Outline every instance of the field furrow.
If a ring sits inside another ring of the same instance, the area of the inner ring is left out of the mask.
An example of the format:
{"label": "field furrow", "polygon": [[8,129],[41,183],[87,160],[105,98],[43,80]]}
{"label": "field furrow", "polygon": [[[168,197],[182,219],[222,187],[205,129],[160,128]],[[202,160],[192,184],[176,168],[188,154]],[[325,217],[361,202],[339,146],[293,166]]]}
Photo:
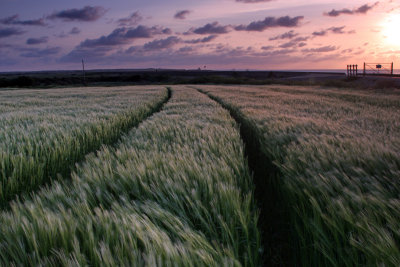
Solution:
{"label": "field furrow", "polygon": [[84,158],[86,154],[97,150],[104,144],[111,144],[119,138],[121,134],[137,124],[159,108],[169,98],[167,89],[160,87],[124,87],[120,88],[84,88],[49,90],[23,90],[0,92],[0,167],[0,206],[5,207],[9,201],[17,196],[24,197],[29,193],[60,175],[64,178],[68,177],[75,164]]}
{"label": "field furrow", "polygon": [[[398,266],[400,259],[400,115],[400,97],[395,94],[389,96],[370,91],[341,90],[300,87],[275,86],[195,86],[226,107],[248,133],[241,133],[250,149],[249,163],[255,171],[256,185],[272,197],[257,198],[261,210],[261,229],[276,225],[276,230],[266,234],[278,233],[279,237],[265,237],[267,257],[276,257],[273,253],[292,255],[291,260],[274,263],[307,266]],[[264,169],[264,182],[258,178],[257,168]],[[275,241],[282,242],[281,252],[267,246],[276,246]],[[274,222],[286,218],[289,222],[281,224]],[[281,211],[276,219],[276,209]],[[267,214],[271,214],[269,220]]]}
{"label": "field furrow", "polygon": [[0,265],[33,265],[148,266],[259,266],[261,250],[257,222],[257,213],[253,197],[253,187],[243,150],[243,146],[237,126],[227,111],[206,96],[192,89],[177,86],[173,88],[172,97],[160,112],[155,114],[125,135],[116,146],[103,148],[95,154],[90,154],[72,175],[72,182],[55,181],[49,188],[43,188],[29,200],[12,202],[11,210],[0,212]]}

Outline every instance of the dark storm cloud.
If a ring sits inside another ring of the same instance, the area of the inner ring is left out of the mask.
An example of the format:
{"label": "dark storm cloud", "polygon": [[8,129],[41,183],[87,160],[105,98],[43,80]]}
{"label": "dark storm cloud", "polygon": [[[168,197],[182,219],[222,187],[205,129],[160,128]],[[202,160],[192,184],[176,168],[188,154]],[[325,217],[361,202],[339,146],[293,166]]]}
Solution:
{"label": "dark storm cloud", "polygon": [[49,19],[60,19],[64,21],[84,21],[89,22],[98,20],[101,17],[106,13],[106,9],[102,7],[98,6],[85,6],[84,8],[80,9],[69,9],[53,13],[53,14],[47,17]]}
{"label": "dark storm cloud", "polygon": [[73,35],[78,34],[82,31],[78,28],[76,27],[73,27],[69,33],[69,34]]}
{"label": "dark storm cloud", "polygon": [[145,44],[144,44],[143,48],[146,50],[159,50],[167,48],[170,48],[177,44],[181,42],[181,39],[175,36],[171,36],[165,39],[160,39],[154,40]]}
{"label": "dark storm cloud", "polygon": [[41,49],[27,49],[27,52],[19,54],[21,55],[19,56],[33,58],[37,58],[49,56],[57,54],[61,51],[61,47],[47,47],[49,48]]}
{"label": "dark storm cloud", "polygon": [[155,35],[162,34],[171,34],[171,30],[167,28],[162,28],[157,26],[151,27],[140,25],[134,28],[126,28],[124,27],[115,29],[112,33],[106,36],[102,36],[96,39],[88,39],[82,42],[79,46],[82,47],[86,47],[109,46],[113,46],[130,43],[133,39],[142,38],[151,38]]}
{"label": "dark storm cloud", "polygon": [[377,2],[371,5],[365,4],[357,8],[351,10],[346,8],[339,10],[337,10],[333,9],[329,12],[324,13],[325,17],[326,16],[336,17],[343,14],[351,15],[356,14],[365,14],[379,4],[379,2]]}
{"label": "dark storm cloud", "polygon": [[325,36],[330,32],[336,34],[352,34],[356,32],[354,30],[350,31],[344,31],[345,26],[340,26],[342,27],[331,27],[320,31],[316,31],[311,34],[316,37],[317,36]]}
{"label": "dark storm cloud", "polygon": [[247,25],[239,25],[235,27],[235,30],[240,31],[263,31],[269,28],[276,27],[295,27],[299,26],[301,20],[304,19],[304,16],[291,17],[287,16],[277,18],[275,17],[266,17],[264,20],[260,21],[254,21]]}
{"label": "dark storm cloud", "polygon": [[122,27],[123,26],[134,26],[136,25],[143,20],[143,18],[141,14],[137,11],[133,13],[128,17],[119,19],[120,20],[117,20],[118,25]]}
{"label": "dark storm cloud", "polygon": [[30,45],[34,45],[38,44],[47,43],[48,41],[48,37],[46,36],[42,36],[44,37],[36,38],[31,38],[27,39],[26,44]]}
{"label": "dark storm cloud", "polygon": [[186,19],[186,16],[190,14],[192,12],[189,10],[180,10],[182,11],[178,11],[174,16],[175,19]]}
{"label": "dark storm cloud", "polygon": [[16,28],[0,28],[0,38],[4,38],[9,37],[15,35],[20,35],[26,32]]}
{"label": "dark storm cloud", "polygon": [[231,28],[231,26],[227,25],[225,26],[221,25],[217,22],[212,22],[214,23],[209,23],[201,27],[195,29],[191,29],[192,32],[198,34],[224,34],[230,32]]}
{"label": "dark storm cloud", "polygon": [[185,43],[191,44],[206,43],[211,41],[217,38],[219,36],[215,35],[210,35],[210,36],[202,38],[190,40],[186,40]]}
{"label": "dark storm cloud", "polygon": [[325,52],[329,52],[334,51],[338,49],[338,47],[334,46],[325,46],[321,47],[308,49],[303,49],[302,52],[306,53]]}
{"label": "dark storm cloud", "polygon": [[270,41],[279,40],[287,39],[291,39],[299,35],[293,31],[293,30],[290,31],[277,36],[269,38]]}
{"label": "dark storm cloud", "polygon": [[46,25],[43,18],[34,20],[26,20],[22,21],[18,19],[20,15],[16,14],[15,15],[1,19],[0,20],[0,24],[9,25],[14,25],[33,26],[46,26]]}

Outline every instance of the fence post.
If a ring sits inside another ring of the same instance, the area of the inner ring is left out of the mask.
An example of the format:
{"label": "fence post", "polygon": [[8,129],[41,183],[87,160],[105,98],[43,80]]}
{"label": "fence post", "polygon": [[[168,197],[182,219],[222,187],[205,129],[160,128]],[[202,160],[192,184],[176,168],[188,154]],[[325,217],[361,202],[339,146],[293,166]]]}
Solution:
{"label": "fence post", "polygon": [[363,72],[363,76],[367,75],[366,74],[366,63],[364,62]]}
{"label": "fence post", "polygon": [[393,61],[391,64],[391,76],[393,76]]}

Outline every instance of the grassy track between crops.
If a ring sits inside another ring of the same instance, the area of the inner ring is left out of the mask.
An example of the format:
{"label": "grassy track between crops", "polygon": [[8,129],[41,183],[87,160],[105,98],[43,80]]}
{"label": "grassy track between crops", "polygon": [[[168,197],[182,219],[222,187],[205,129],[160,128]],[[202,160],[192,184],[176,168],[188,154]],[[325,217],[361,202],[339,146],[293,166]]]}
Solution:
{"label": "grassy track between crops", "polygon": [[173,88],[171,98],[161,111],[155,114],[127,133],[116,146],[104,146],[95,154],[89,154],[72,175],[72,182],[57,181],[33,195],[31,200],[12,202],[11,210],[0,212],[0,265],[10,265],[105,266],[259,266],[261,253],[259,232],[257,228],[258,217],[253,195],[253,187],[243,150],[243,146],[236,123],[221,106],[195,90],[177,86]]}
{"label": "grassy track between crops", "polygon": [[[294,252],[289,265],[312,266],[399,266],[400,260],[400,93],[392,92],[388,95],[371,91],[341,90],[315,88],[278,86],[195,86],[211,96],[227,108],[258,142],[262,155],[255,164],[261,165],[273,163],[278,170],[269,170],[278,177],[271,183],[266,172],[265,177],[266,194],[274,191],[276,201],[281,207],[283,218],[287,216],[289,224],[282,224],[289,227],[289,248]],[[270,206],[268,197],[261,200],[261,224]],[[278,232],[287,233],[286,229],[277,229]],[[249,157],[249,163],[256,160]],[[272,215],[270,220],[276,220]]]}
{"label": "grassy track between crops", "polygon": [[113,144],[123,133],[160,108],[163,103],[168,100],[168,91],[162,87],[122,87],[120,88],[84,88],[49,90],[23,90],[0,92],[0,154],[0,206],[5,207],[9,201],[17,196],[23,196],[29,193],[60,175],[64,178],[68,176],[77,162],[83,159],[86,154],[99,149],[102,144]]}
{"label": "grassy track between crops", "polygon": [[284,202],[283,198],[276,189],[279,177],[279,170],[261,149],[263,145],[260,138],[261,134],[257,126],[252,120],[245,117],[238,109],[234,108],[220,99],[208,93],[201,89],[197,90],[205,94],[218,103],[230,113],[240,127],[240,134],[245,146],[245,155],[248,160],[249,167],[252,172],[252,176],[255,187],[255,197],[260,210],[258,225],[261,232],[261,240],[263,247],[263,262],[265,266],[292,266],[296,264],[290,255],[294,253],[289,244],[289,233],[288,217],[285,213]]}

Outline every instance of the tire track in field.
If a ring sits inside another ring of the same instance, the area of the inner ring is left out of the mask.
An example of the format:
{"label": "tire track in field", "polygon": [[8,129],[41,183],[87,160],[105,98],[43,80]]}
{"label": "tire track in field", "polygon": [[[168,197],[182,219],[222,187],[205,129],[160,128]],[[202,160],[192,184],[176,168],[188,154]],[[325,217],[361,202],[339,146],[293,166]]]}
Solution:
{"label": "tire track in field", "polygon": [[290,246],[290,230],[289,220],[286,212],[287,208],[282,196],[279,192],[279,182],[280,172],[274,164],[272,159],[268,158],[262,150],[263,145],[262,142],[263,135],[259,128],[253,122],[240,112],[240,110],[226,103],[221,99],[201,89],[193,87],[200,92],[206,95],[211,99],[218,103],[229,112],[239,126],[241,138],[244,144],[244,149],[245,155],[248,161],[249,168],[253,175],[253,179],[255,186],[255,197],[260,213],[258,225],[261,232],[263,251],[263,266],[297,266],[292,256],[290,255],[294,255],[293,250]]}
{"label": "tire track in field", "polygon": [[[160,112],[164,106],[170,99],[172,95],[172,91],[170,87],[166,87],[167,95],[162,99],[147,112],[143,114],[143,118],[136,120],[137,119],[132,119],[129,124],[125,125],[118,136],[116,136],[107,142],[103,142],[107,139],[106,138],[98,145],[92,148],[91,150],[85,151],[86,153],[81,155],[77,161],[76,160],[74,164],[67,167],[67,171],[63,170],[58,170],[57,177],[61,172],[61,176],[65,180],[70,180],[72,172],[76,169],[76,164],[84,160],[88,154],[92,153],[100,149],[103,145],[111,146],[115,146],[119,141],[124,134],[128,132],[133,128],[138,126],[141,123],[156,113]],[[56,180],[60,178],[52,177],[54,178],[47,181],[36,186],[32,189],[26,192],[22,192],[18,194],[13,195],[9,197],[4,201],[0,202],[0,210],[8,210],[13,200],[18,199],[24,199],[29,198],[29,194],[30,195],[38,190],[43,186],[51,184],[52,180]]]}

